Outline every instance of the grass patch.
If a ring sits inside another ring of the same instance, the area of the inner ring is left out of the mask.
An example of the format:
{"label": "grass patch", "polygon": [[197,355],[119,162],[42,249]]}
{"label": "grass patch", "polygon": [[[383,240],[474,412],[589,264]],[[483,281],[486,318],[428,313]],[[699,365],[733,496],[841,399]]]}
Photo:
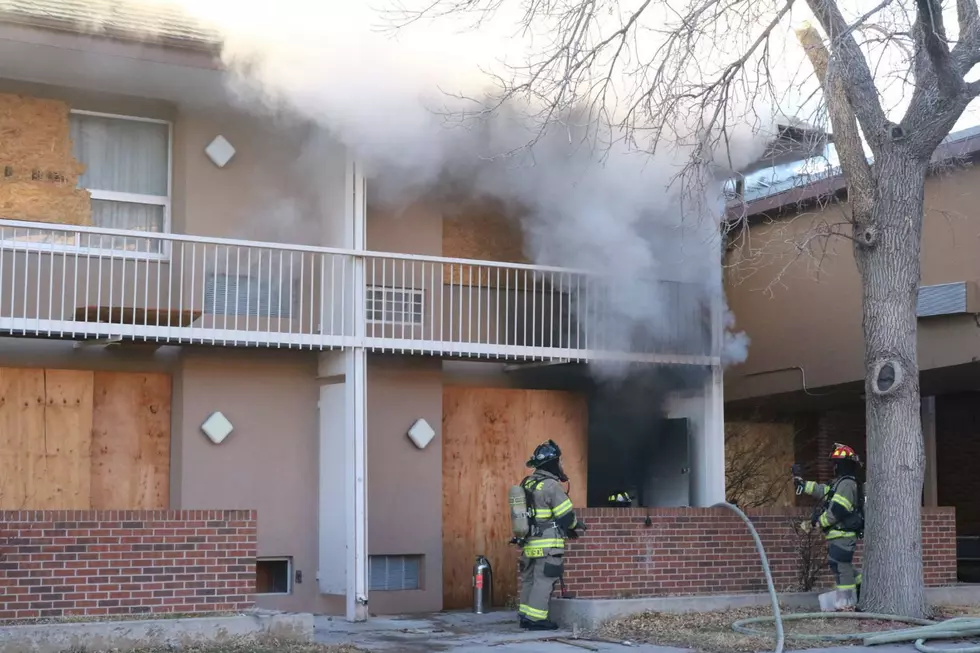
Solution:
{"label": "grass patch", "polygon": [[[620,642],[624,641],[686,648],[714,653],[754,653],[771,649],[775,642],[775,625],[757,624],[757,628],[771,634],[766,637],[748,636],[733,632],[732,623],[744,618],[767,616],[771,615],[771,609],[762,607],[717,612],[674,614],[648,612],[604,623],[594,634],[603,639]],[[789,638],[789,634],[838,634],[863,632],[870,633],[907,628],[912,626],[887,621],[815,619],[784,623],[787,650],[799,650],[861,644],[860,640],[852,642],[802,641]],[[969,616],[980,616],[980,607],[944,607],[936,610],[935,619]],[[783,608],[782,614],[807,612],[811,610],[794,610]]]}

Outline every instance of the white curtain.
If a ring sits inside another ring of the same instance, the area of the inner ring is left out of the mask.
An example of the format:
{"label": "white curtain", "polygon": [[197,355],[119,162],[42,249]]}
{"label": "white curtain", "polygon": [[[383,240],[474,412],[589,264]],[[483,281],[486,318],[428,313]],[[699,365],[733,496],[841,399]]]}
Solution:
{"label": "white curtain", "polygon": [[[165,124],[78,114],[71,114],[71,130],[74,156],[87,167],[79,181],[79,187],[94,191],[121,192],[164,198],[168,196],[169,126]],[[110,199],[94,199],[92,203],[93,223],[98,227],[154,232],[163,232],[165,209],[158,204],[123,202]],[[126,249],[146,249],[146,243],[134,244],[115,243]]]}

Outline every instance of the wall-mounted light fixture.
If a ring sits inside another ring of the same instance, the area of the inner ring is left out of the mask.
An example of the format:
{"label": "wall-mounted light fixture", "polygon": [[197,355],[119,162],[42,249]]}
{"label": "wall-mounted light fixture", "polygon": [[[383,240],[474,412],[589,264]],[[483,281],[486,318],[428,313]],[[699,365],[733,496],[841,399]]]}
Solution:
{"label": "wall-mounted light fixture", "polygon": [[209,416],[201,426],[202,432],[215,444],[221,444],[233,430],[233,426],[230,422],[220,411],[216,411]]}
{"label": "wall-mounted light fixture", "polygon": [[420,449],[424,449],[431,441],[434,437],[435,433],[434,431],[424,418],[419,418],[410,428],[407,433],[412,442]]}
{"label": "wall-mounted light fixture", "polygon": [[222,168],[230,161],[237,151],[223,135],[217,135],[206,148],[205,152],[208,157],[217,167]]}

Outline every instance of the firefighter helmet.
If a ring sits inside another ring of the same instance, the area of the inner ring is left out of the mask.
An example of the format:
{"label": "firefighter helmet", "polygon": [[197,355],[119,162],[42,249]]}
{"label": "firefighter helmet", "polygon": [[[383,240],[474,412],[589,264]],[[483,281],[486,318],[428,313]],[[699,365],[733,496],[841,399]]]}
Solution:
{"label": "firefighter helmet", "polygon": [[855,451],[851,447],[839,443],[835,443],[834,448],[831,454],[830,458],[835,461],[844,460],[852,460],[858,463],[859,459]]}
{"label": "firefighter helmet", "polygon": [[527,467],[538,468],[550,462],[559,460],[561,456],[561,451],[558,445],[549,439],[547,442],[536,447],[531,457],[526,464]]}

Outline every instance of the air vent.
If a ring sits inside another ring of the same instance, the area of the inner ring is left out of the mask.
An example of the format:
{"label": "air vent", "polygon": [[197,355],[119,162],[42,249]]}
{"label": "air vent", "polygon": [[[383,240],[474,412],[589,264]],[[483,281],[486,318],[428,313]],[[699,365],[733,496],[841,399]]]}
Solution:
{"label": "air vent", "polygon": [[416,590],[420,589],[420,576],[422,556],[418,555],[378,555],[369,557],[369,591],[397,591]]}
{"label": "air vent", "polygon": [[967,282],[960,282],[923,286],[919,287],[917,302],[917,317],[925,317],[945,315],[955,315],[971,312],[970,289]]}
{"label": "air vent", "polygon": [[246,316],[280,318],[290,318],[292,314],[292,303],[299,294],[289,292],[288,282],[240,275],[215,274],[208,277],[205,284],[204,313],[211,315]]}

